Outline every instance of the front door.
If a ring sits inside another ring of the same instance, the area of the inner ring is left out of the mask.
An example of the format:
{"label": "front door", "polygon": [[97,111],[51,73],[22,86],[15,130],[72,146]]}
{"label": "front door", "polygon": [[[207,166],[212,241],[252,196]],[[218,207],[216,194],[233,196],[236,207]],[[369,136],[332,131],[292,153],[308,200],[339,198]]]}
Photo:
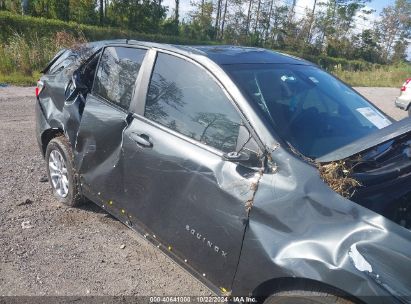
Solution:
{"label": "front door", "polygon": [[150,230],[157,239],[184,262],[223,290],[229,290],[236,270],[247,220],[246,202],[253,197],[253,185],[258,175],[256,171],[242,166],[236,163],[224,160],[223,153],[235,151],[240,126],[243,120],[241,115],[226,93],[209,73],[197,64],[169,54],[158,53],[146,99],[144,116],[135,114],[131,124],[125,128],[123,139],[124,203],[127,207],[127,212],[131,213]]}

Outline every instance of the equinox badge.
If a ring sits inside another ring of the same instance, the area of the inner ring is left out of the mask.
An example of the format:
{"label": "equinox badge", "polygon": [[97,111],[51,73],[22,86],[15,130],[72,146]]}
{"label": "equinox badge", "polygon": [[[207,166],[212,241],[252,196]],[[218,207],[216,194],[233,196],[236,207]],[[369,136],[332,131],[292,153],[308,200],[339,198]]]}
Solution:
{"label": "equinox badge", "polygon": [[198,232],[193,228],[188,225],[186,225],[186,230],[193,236],[200,241],[205,244],[209,247],[215,251],[213,252],[220,253],[223,257],[227,257],[227,252],[223,250],[205,237],[204,237]]}

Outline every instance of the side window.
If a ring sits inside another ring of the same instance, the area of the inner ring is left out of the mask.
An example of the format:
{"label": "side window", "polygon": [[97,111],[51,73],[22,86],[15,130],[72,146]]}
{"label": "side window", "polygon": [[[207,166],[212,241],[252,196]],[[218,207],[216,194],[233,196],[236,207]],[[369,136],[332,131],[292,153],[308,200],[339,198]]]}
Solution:
{"label": "side window", "polygon": [[123,47],[106,47],[102,55],[97,71],[93,89],[93,93],[123,108],[128,109],[132,97],[136,79],[144,57],[146,50]]}
{"label": "side window", "polygon": [[47,73],[49,75],[54,75],[62,71],[76,59],[76,57],[71,51],[67,50],[60,55],[60,56],[52,65],[48,70]]}
{"label": "side window", "polygon": [[89,89],[90,91],[93,86],[93,83],[95,76],[98,62],[100,57],[101,51],[100,49],[100,51],[96,53],[88,59],[86,63],[81,67],[81,79],[82,81]]}
{"label": "side window", "polygon": [[221,88],[205,70],[190,62],[171,55],[159,53],[151,79],[148,92],[145,109],[145,116],[149,119],[159,123],[196,140],[225,152],[235,151],[241,118],[237,111]]}

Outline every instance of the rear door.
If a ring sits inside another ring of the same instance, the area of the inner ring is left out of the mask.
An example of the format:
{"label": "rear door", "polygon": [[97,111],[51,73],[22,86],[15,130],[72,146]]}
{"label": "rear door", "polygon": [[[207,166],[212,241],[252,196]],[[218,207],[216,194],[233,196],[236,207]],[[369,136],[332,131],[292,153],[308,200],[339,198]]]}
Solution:
{"label": "rear door", "polygon": [[75,148],[75,157],[76,167],[80,175],[83,191],[86,196],[97,202],[103,203],[112,200],[114,195],[122,194],[122,178],[120,161],[123,130],[127,127],[128,108],[134,95],[136,80],[146,53],[145,49],[134,48],[121,46],[109,46],[104,49],[98,65],[92,90],[87,96],[86,103],[81,120]]}
{"label": "rear door", "polygon": [[173,252],[182,262],[194,268],[198,274],[208,279],[223,290],[229,290],[233,279],[238,261],[247,220],[246,204],[253,196],[254,186],[259,174],[257,169],[247,168],[237,163],[224,160],[223,154],[238,150],[237,143],[240,127],[243,123],[243,117],[222,87],[206,69],[191,61],[171,54],[159,53],[151,77],[144,109],[144,115],[135,114],[132,122],[125,128],[123,137],[124,173],[123,180],[126,211],[134,216],[165,246],[164,250]]}

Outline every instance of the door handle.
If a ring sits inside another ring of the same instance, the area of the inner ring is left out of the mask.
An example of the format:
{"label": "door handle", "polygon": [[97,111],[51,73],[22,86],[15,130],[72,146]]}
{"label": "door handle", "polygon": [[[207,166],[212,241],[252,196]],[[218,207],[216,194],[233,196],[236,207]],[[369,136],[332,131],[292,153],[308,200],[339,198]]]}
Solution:
{"label": "door handle", "polygon": [[143,134],[131,133],[130,136],[131,139],[139,145],[145,147],[151,148],[153,145],[150,141],[150,137],[145,134]]}

